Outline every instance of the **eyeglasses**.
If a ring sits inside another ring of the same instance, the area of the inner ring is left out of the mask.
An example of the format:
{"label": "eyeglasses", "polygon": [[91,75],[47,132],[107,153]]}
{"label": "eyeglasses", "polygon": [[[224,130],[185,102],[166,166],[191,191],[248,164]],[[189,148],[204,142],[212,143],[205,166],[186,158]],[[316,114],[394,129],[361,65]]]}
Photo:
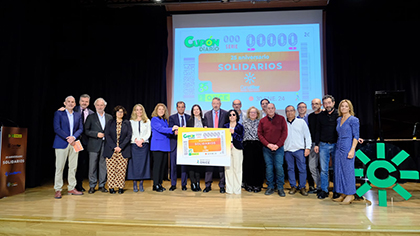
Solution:
{"label": "eyeglasses", "polygon": [[236,114],[235,113],[231,113],[231,114],[228,115],[230,116],[236,116]]}
{"label": "eyeglasses", "polygon": [[241,105],[241,103],[233,103],[233,105]]}

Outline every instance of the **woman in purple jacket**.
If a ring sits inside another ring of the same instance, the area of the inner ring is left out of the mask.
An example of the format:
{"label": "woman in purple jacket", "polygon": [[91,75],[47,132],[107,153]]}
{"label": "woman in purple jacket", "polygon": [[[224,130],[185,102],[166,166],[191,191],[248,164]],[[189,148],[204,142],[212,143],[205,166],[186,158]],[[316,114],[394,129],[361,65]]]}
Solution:
{"label": "woman in purple jacket", "polygon": [[168,127],[168,111],[166,107],[163,103],[158,103],[155,108],[152,114],[151,124],[152,134],[150,150],[151,150],[153,157],[153,190],[158,192],[162,192],[166,189],[162,186],[162,182],[163,176],[165,155],[167,155],[170,150],[170,143],[169,134],[177,134],[178,126]]}

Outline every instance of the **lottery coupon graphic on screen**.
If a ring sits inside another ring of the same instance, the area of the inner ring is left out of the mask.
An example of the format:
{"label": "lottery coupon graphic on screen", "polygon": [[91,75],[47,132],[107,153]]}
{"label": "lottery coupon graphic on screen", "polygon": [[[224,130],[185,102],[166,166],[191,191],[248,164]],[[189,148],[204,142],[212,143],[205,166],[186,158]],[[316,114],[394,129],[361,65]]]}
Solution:
{"label": "lottery coupon graphic on screen", "polygon": [[189,104],[198,104],[206,109],[214,96],[218,96],[224,102],[231,102],[236,99],[240,99],[245,110],[251,106],[259,106],[260,99],[267,98],[279,108],[284,109],[287,105],[303,101],[307,102],[316,97],[320,97],[322,91],[320,41],[320,29],[319,24],[295,24],[287,25],[217,27],[195,28],[175,28],[174,81],[174,101],[182,100]]}
{"label": "lottery coupon graphic on screen", "polygon": [[230,141],[231,137],[229,129],[199,128],[180,128],[178,132],[177,164],[188,165],[199,165],[222,166],[230,166]]}

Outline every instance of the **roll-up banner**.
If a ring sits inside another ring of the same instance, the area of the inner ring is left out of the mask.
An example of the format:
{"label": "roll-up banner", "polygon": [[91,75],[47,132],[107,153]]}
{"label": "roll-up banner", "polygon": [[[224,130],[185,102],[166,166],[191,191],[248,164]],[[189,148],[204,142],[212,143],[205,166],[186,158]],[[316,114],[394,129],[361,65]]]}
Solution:
{"label": "roll-up banner", "polygon": [[17,194],[24,192],[25,190],[26,163],[27,145],[27,128],[12,127],[8,127],[0,126],[0,151],[1,155],[0,172],[0,198]]}

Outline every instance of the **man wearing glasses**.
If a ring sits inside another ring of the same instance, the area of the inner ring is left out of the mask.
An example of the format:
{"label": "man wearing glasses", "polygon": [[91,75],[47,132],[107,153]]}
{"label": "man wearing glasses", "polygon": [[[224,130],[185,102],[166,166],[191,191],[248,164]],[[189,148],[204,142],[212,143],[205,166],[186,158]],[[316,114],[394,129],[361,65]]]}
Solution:
{"label": "man wearing glasses", "polygon": [[239,120],[238,123],[243,124],[243,120],[246,118],[244,113],[241,110],[242,105],[240,100],[238,99],[237,99],[233,101],[232,106],[234,110],[236,110],[239,116]]}

